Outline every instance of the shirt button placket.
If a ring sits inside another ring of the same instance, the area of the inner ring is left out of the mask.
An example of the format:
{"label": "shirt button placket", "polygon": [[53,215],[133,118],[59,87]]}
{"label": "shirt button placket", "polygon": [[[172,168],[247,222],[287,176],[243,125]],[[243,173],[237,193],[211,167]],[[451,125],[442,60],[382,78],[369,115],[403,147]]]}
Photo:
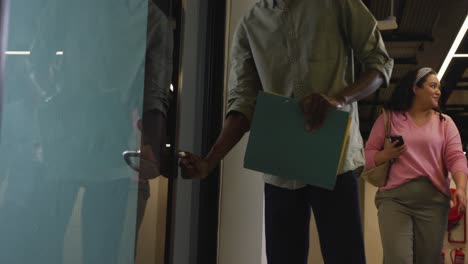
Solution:
{"label": "shirt button placket", "polygon": [[303,93],[302,88],[303,86],[301,82],[299,81],[294,81],[293,88],[293,94],[300,95],[304,94]]}
{"label": "shirt button placket", "polygon": [[302,83],[298,81],[296,81],[294,86],[295,90],[301,90],[302,88]]}

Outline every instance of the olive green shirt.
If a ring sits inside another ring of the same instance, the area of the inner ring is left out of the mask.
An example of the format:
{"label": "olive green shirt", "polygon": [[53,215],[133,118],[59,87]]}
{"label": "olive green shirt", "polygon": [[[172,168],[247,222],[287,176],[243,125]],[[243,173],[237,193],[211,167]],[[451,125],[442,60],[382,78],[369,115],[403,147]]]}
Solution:
{"label": "olive green shirt", "polygon": [[[329,96],[334,96],[353,83],[354,70],[353,66],[355,58],[362,65],[364,70],[375,69],[382,73],[386,85],[388,85],[393,66],[393,60],[389,57],[378,29],[376,20],[360,0],[260,0],[243,16],[234,35],[231,51],[227,115],[233,111],[241,112],[251,121],[258,92],[262,90],[300,99],[312,93],[323,93]],[[339,172],[343,173],[364,165],[363,142],[359,129],[357,101],[344,106],[343,110],[350,113],[352,120],[345,158]],[[265,181],[276,186],[292,189],[297,189],[306,185],[301,182],[270,175],[265,175]],[[314,168],[310,168],[310,173],[314,173]]]}

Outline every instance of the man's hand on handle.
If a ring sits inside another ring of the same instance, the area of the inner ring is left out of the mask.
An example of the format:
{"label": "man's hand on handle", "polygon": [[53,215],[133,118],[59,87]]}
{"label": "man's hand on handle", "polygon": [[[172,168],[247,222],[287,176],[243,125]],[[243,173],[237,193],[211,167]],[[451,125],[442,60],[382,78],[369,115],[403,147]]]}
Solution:
{"label": "man's hand on handle", "polygon": [[178,155],[180,159],[179,164],[181,168],[182,177],[186,179],[203,179],[207,177],[211,172],[213,168],[209,165],[208,161],[196,155],[189,152],[179,152]]}
{"label": "man's hand on handle", "polygon": [[230,112],[225,121],[220,135],[205,158],[202,158],[190,152],[179,152],[178,155],[180,159],[179,164],[182,170],[182,177],[189,179],[202,179],[208,177],[208,176],[218,164],[240,140],[245,133],[249,130],[250,123],[246,117],[240,112]]}

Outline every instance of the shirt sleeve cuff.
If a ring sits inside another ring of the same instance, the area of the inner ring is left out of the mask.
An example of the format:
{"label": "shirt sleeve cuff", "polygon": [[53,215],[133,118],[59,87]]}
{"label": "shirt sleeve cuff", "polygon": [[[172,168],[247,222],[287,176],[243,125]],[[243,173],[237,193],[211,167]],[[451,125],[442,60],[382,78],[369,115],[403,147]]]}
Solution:
{"label": "shirt sleeve cuff", "polygon": [[464,163],[466,162],[459,162],[455,164],[450,168],[450,172],[453,174],[457,173],[458,172],[462,172],[466,174],[468,177],[468,169],[467,164]]}
{"label": "shirt sleeve cuff", "polygon": [[251,105],[243,104],[239,102],[235,102],[229,105],[226,113],[226,117],[233,112],[238,112],[242,114],[248,119],[249,123],[252,121],[253,117],[254,109],[254,105]]}
{"label": "shirt sleeve cuff", "polygon": [[143,111],[146,112],[153,110],[157,110],[161,112],[164,116],[165,118],[167,115],[167,109],[168,107],[164,104],[163,103],[158,101],[155,101],[150,103],[146,102],[144,103],[144,107]]}
{"label": "shirt sleeve cuff", "polygon": [[384,79],[384,87],[388,87],[390,83],[391,73],[392,75],[393,66],[394,62],[393,59],[388,59],[385,63],[381,64],[374,63],[372,64],[366,65],[366,68],[369,69],[374,69],[380,72],[382,75]]}

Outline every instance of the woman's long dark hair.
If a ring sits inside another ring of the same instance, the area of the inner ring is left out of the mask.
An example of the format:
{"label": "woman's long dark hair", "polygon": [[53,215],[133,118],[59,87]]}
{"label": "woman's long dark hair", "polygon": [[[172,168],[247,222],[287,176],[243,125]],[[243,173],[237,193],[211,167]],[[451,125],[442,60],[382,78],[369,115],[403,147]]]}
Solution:
{"label": "woman's long dark hair", "polygon": [[[394,90],[389,100],[386,101],[383,106],[384,109],[389,111],[402,113],[406,118],[406,112],[410,110],[414,99],[413,85],[416,78],[417,73],[422,68],[418,68],[418,69],[408,72],[401,80],[397,85]],[[424,83],[427,79],[429,75],[437,75],[436,71],[431,71],[421,78],[416,84],[417,87],[422,88]],[[440,121],[445,120],[439,107],[433,109],[438,112]]]}

